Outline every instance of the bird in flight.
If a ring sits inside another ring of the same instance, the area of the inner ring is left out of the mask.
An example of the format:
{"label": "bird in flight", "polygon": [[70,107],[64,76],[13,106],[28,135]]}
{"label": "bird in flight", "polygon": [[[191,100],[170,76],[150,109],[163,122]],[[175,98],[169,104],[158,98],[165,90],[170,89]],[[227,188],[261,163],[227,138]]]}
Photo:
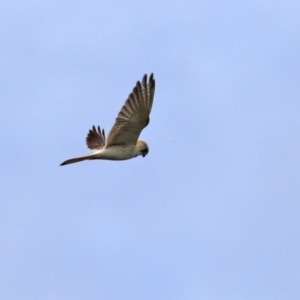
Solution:
{"label": "bird in flight", "polygon": [[147,143],[138,139],[141,132],[148,124],[150,119],[149,117],[152,107],[155,89],[155,81],[151,73],[148,83],[146,74],[141,81],[138,81],[132,92],[129,96],[118,115],[114,124],[106,140],[104,129],[94,126],[89,131],[86,140],[87,147],[93,151],[91,154],[67,160],[60,164],[61,166],[85,160],[101,159],[110,160],[127,160],[141,155],[144,157],[148,154],[149,150]]}

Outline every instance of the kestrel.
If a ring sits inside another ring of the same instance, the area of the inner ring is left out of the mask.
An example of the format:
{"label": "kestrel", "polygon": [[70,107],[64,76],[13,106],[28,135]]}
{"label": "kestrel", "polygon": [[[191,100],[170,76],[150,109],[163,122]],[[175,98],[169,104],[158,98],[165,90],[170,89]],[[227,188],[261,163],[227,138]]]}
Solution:
{"label": "kestrel", "polygon": [[101,129],[99,125],[97,129],[94,125],[89,131],[86,140],[87,147],[92,150],[94,150],[91,154],[67,160],[60,164],[61,166],[85,160],[101,159],[110,160],[127,160],[141,155],[144,157],[148,154],[149,150],[147,143],[138,139],[141,132],[148,124],[150,119],[149,117],[152,107],[155,89],[155,81],[152,73],[147,83],[147,75],[144,75],[142,82],[138,81],[132,92],[129,96],[118,115],[114,124],[106,140],[105,133],[103,129]]}

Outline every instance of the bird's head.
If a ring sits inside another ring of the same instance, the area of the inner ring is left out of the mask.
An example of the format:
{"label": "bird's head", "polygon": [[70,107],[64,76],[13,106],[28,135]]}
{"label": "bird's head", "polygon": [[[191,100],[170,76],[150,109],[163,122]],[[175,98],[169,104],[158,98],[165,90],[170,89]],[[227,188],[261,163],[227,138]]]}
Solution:
{"label": "bird's head", "polygon": [[149,150],[149,148],[147,143],[143,141],[137,141],[137,142],[136,146],[138,151],[138,155],[142,155],[144,157],[148,154]]}

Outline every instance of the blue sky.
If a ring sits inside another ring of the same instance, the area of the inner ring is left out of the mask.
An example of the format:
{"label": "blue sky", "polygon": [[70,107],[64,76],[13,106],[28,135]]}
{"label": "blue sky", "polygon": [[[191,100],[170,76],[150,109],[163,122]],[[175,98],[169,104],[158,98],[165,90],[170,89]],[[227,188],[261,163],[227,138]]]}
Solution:
{"label": "blue sky", "polygon": [[[0,292],[0,299],[132,299],[170,299],[175,300],[222,299],[300,299],[300,142],[300,22],[298,1],[261,1],[175,1],[171,2],[105,1],[7,1],[0,4],[0,40],[1,129]],[[152,71],[156,77],[156,90],[150,124],[139,137],[148,142],[150,149],[148,156],[121,162],[91,161],[60,167],[61,161],[90,152],[85,145],[85,137],[92,125],[99,125],[109,131],[121,107],[137,81]]]}

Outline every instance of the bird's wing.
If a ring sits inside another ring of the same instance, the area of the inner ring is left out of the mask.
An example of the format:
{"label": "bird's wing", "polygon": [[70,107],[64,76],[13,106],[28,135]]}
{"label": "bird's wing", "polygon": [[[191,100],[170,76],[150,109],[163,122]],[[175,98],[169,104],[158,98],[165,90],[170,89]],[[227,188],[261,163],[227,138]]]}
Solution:
{"label": "bird's wing", "polygon": [[152,73],[147,83],[147,75],[144,76],[141,82],[138,81],[132,92],[129,96],[118,115],[114,124],[108,136],[106,144],[106,148],[114,145],[118,145],[122,144],[129,145],[136,144],[138,138],[142,130],[148,125],[149,121],[149,116],[151,111],[153,100],[155,88],[155,81]]}
{"label": "bird's wing", "polygon": [[103,128],[101,132],[101,129],[99,125],[97,129],[96,128],[94,125],[93,128],[89,130],[88,134],[86,138],[86,143],[88,148],[92,150],[99,150],[105,147],[105,133]]}

